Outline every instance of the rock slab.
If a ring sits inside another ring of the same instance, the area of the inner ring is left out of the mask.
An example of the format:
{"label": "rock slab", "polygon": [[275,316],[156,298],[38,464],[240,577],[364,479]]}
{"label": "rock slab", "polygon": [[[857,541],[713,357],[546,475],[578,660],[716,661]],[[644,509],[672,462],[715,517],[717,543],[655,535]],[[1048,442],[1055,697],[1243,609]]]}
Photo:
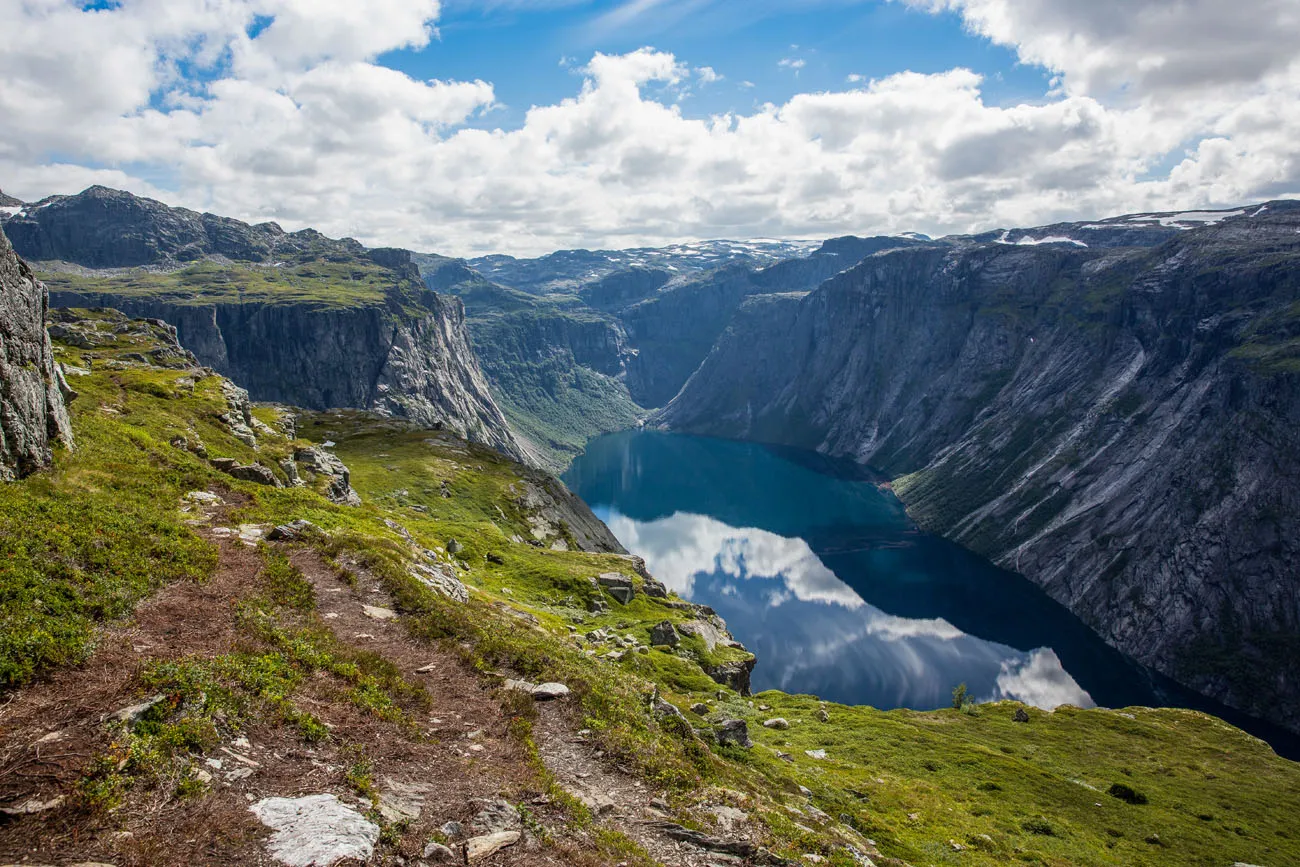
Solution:
{"label": "rock slab", "polygon": [[327,867],[345,859],[353,859],[364,862],[370,858],[380,834],[380,828],[330,793],[294,798],[268,798],[251,805],[249,809],[274,832],[267,844],[268,853],[279,862],[290,867]]}
{"label": "rock slab", "polygon": [[4,233],[0,230],[0,480],[13,480],[49,466],[53,458],[52,447],[56,442],[71,447],[73,439],[64,397],[71,394],[53,357],[52,347],[45,323],[48,306],[48,296],[44,285],[37,281],[27,264],[16,255]]}

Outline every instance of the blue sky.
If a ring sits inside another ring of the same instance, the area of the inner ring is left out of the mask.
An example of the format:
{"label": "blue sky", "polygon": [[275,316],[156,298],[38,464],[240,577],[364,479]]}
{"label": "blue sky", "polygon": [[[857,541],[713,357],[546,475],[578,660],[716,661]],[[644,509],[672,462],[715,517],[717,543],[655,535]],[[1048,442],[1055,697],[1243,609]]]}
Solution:
{"label": "blue sky", "polygon": [[[734,0],[710,3],[660,4],[637,17],[610,21],[627,3],[616,0],[486,4],[472,0],[448,0],[438,25],[439,38],[423,49],[391,52],[380,60],[418,78],[484,79],[493,82],[501,108],[473,122],[476,126],[518,127],[530,105],[548,105],[573,95],[583,65],[596,51],[617,55],[648,46],[671,53],[689,66],[710,66],[724,79],[695,89],[680,105],[685,116],[701,117],[722,112],[749,113],[764,102],[783,103],[797,93],[846,89],[849,75],[881,78],[903,70],[934,74],[960,65],[984,75],[986,102],[1003,104],[1044,99],[1052,73],[1039,66],[1020,63],[1014,51],[968,31],[956,13],[929,14],[894,2],[811,2],[796,8],[760,8],[768,3]],[[685,7],[680,16],[664,10],[664,5]],[[783,60],[804,62],[800,69],[780,65]]]}
{"label": "blue sky", "polygon": [[1300,4],[1293,0],[569,0],[2,0],[8,37],[0,59],[0,188],[28,201],[101,183],[199,210],[352,236],[366,243],[464,255],[498,252],[532,255],[562,248],[651,246],[713,238],[817,238],[913,231],[939,236],[1144,211],[1229,207],[1300,193]]}

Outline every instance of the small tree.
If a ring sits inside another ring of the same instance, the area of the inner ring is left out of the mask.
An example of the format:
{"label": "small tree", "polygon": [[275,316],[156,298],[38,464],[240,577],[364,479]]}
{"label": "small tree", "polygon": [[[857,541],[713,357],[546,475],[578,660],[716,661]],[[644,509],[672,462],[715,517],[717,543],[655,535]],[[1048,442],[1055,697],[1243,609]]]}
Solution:
{"label": "small tree", "polygon": [[952,705],[954,709],[960,710],[970,702],[967,685],[963,682],[953,689],[952,694]]}

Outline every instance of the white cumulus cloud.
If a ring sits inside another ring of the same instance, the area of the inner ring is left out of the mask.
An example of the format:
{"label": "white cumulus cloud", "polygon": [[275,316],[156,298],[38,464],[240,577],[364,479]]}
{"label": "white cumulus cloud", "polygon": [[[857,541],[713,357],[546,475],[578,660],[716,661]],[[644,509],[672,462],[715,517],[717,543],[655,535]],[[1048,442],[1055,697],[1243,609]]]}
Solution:
{"label": "white cumulus cloud", "polygon": [[[845,90],[802,93],[743,112],[692,118],[679,105],[693,87],[719,80],[707,56],[684,58],[648,47],[623,54],[594,53],[577,72],[570,96],[531,108],[515,128],[490,128],[497,96],[490,80],[420,80],[382,64],[384,52],[432,45],[440,9],[437,0],[131,0],[93,11],[72,0],[0,0],[7,47],[0,55],[0,187],[28,199],[102,182],[191,207],[430,251],[539,253],[563,247],[658,244],[709,237],[810,237],[914,230],[938,234],[1137,211],[1219,206],[1300,193],[1300,68],[1290,37],[1297,29],[1295,0],[1105,0],[1091,5],[1052,0],[902,0],[927,10],[961,15],[971,30],[1054,72],[1056,88],[1040,100],[1001,105],[985,98],[983,78],[967,69],[849,79]],[[629,20],[687,8],[681,4],[631,0],[617,8]],[[803,61],[791,50],[787,69]]]}

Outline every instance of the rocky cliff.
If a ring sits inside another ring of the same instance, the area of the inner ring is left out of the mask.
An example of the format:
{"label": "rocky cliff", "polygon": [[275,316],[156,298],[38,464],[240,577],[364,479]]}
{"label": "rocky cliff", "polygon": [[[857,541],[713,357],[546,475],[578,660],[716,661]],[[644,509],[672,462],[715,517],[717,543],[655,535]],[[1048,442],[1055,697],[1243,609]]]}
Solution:
{"label": "rocky cliff", "polygon": [[102,187],[92,187],[77,196],[56,196],[22,208],[4,223],[18,250],[42,268],[55,306],[112,307],[134,316],[162,319],[177,327],[181,341],[205,364],[247,388],[254,399],[287,403],[310,409],[357,407],[446,429],[515,458],[527,456],[490,393],[468,339],[464,306],[458,299],[427,290],[408,251],[384,248],[368,250],[352,239],[332,240],[310,229],[288,234],[272,223],[251,226],[236,220],[185,210]]}
{"label": "rocky cliff", "polygon": [[339,407],[355,407],[440,427],[518,459],[525,454],[491,395],[468,340],[463,305],[455,298],[423,292],[416,305],[395,293],[385,304],[351,307],[320,307],[308,304],[197,303],[96,292],[52,291],[52,303],[60,306],[117,308],[133,316],[163,319],[177,327],[181,341],[204,363],[248,389],[254,400],[284,403],[316,410]]}
{"label": "rocky cliff", "polygon": [[125,268],[143,266],[171,266],[212,257],[248,262],[264,262],[310,255],[362,253],[363,247],[353,239],[332,240],[311,229],[288,234],[273,222],[251,225],[233,219],[169,206],[160,202],[100,186],[93,186],[75,196],[53,196],[23,207],[4,224],[15,248],[30,260],[63,261],[91,268]]}
{"label": "rocky cliff", "polygon": [[0,230],[0,480],[10,480],[48,466],[52,459],[52,445],[59,442],[71,447],[72,435],[64,398],[71,394],[54,359],[45,323],[48,301],[44,286],[37,281],[25,262],[15,254],[4,232]]}
{"label": "rocky cliff", "polygon": [[915,246],[917,241],[897,237],[845,238],[829,240],[810,256],[785,260],[758,270],[743,264],[730,265],[704,275],[671,282],[646,299],[626,307],[615,314],[624,327],[635,353],[628,366],[628,383],[631,394],[642,406],[659,407],[671,400],[700,365],[744,299],[758,293],[809,291],[833,275],[860,262],[864,257],[883,250]]}
{"label": "rocky cliff", "polygon": [[1169,230],[1155,248],[1084,246],[1074,240],[937,245],[877,254],[808,295],[752,298],[659,421],[680,430],[790,444],[865,461],[900,477],[895,488],[919,523],[1030,577],[1120,649],[1221,701],[1300,729],[1300,689],[1293,672],[1300,629],[1300,383],[1300,203],[1279,202],[1222,216],[1188,231]]}

